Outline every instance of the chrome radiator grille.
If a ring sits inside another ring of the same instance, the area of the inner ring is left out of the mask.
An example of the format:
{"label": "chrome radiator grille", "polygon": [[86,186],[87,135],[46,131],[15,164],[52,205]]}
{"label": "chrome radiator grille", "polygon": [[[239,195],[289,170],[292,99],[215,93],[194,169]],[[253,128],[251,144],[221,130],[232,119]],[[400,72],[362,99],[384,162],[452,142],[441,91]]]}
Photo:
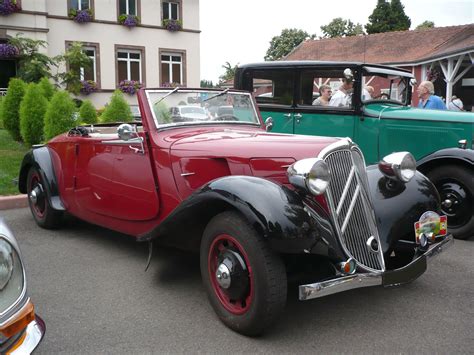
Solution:
{"label": "chrome radiator grille", "polygon": [[[368,183],[363,155],[356,146],[347,146],[341,149],[330,151],[323,158],[328,165],[331,172],[331,180],[326,195],[330,204],[335,224],[342,244],[348,254],[353,257],[360,266],[373,270],[381,270],[385,269],[374,213],[369,197]],[[378,252],[370,250],[366,243],[371,236],[375,237],[379,245]]]}

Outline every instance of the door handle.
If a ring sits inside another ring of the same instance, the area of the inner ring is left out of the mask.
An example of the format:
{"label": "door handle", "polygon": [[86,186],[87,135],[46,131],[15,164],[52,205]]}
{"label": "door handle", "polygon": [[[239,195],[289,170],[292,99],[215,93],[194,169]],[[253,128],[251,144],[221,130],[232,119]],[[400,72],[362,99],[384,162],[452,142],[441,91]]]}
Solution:
{"label": "door handle", "polygon": [[296,123],[298,124],[300,123],[303,116],[299,113],[295,114],[294,116],[296,119]]}
{"label": "door handle", "polygon": [[291,118],[291,113],[287,113],[287,114],[282,115],[287,118]]}

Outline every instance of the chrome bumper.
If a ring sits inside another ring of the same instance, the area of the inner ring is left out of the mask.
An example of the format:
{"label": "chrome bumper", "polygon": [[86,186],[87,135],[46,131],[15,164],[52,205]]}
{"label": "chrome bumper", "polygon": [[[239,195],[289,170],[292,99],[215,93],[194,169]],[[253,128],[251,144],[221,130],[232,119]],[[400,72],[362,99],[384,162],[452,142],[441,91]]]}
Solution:
{"label": "chrome bumper", "polygon": [[445,239],[435,244],[431,245],[427,251],[409,264],[399,269],[376,273],[359,273],[351,275],[343,276],[320,282],[309,284],[299,286],[299,300],[307,300],[317,298],[353,289],[365,287],[382,285],[387,286],[394,286],[412,281],[420,276],[426,270],[427,260],[437,255],[452,245],[454,240],[452,235],[447,235]]}
{"label": "chrome bumper", "polygon": [[29,323],[25,330],[25,334],[19,339],[18,343],[14,344],[11,351],[7,351],[7,354],[11,355],[30,354],[38,345],[41,341],[45,333],[46,328],[44,321],[40,317],[36,316],[36,319]]}

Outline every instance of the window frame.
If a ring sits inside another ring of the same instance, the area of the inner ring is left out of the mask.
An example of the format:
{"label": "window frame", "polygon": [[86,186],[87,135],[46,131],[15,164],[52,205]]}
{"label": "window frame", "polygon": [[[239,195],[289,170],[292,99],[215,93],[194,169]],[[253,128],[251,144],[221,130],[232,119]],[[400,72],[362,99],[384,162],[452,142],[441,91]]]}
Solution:
{"label": "window frame", "polygon": [[[89,2],[89,8],[92,12],[94,18],[95,8],[95,0],[88,0]],[[72,4],[72,0],[68,0],[68,15],[70,11],[74,9],[78,11],[85,10],[87,9],[76,9]],[[81,0],[78,0],[79,7],[83,7],[81,5]]]}
{"label": "window frame", "polygon": [[[181,57],[181,70],[182,82],[179,84],[185,86],[187,85],[187,65],[186,50],[173,49],[165,48],[159,48],[158,54],[159,74],[159,85],[162,86],[163,84],[163,73],[161,69],[162,67],[162,58],[161,60],[162,55],[171,55],[169,56],[178,55]],[[170,60],[170,66],[172,63]],[[172,74],[172,71],[169,72]]]}
{"label": "window frame", "polygon": [[[134,1],[136,1],[136,12],[135,16],[139,17],[141,20],[141,0],[132,0]],[[124,14],[129,15],[129,14],[124,12],[120,12],[120,0],[116,0],[116,5],[117,15],[117,19],[120,15]],[[129,1],[131,1],[131,0],[126,0],[127,8],[129,7]]]}
{"label": "window frame", "polygon": [[161,19],[162,21],[165,20],[163,9],[164,2],[165,3],[169,3],[170,6],[172,2],[178,5],[178,16],[177,20],[181,21],[183,24],[183,11],[182,6],[183,8],[182,1],[183,0],[160,0],[160,5]]}
{"label": "window frame", "polygon": [[[83,49],[92,48],[94,49],[95,55],[95,63],[93,63],[94,75],[96,80],[95,81],[97,90],[101,90],[101,80],[100,57],[100,43],[94,42],[89,42],[71,41],[67,40],[69,41],[65,41],[65,49],[67,50],[72,43],[75,42],[80,42],[83,48]],[[66,69],[68,70],[70,69],[68,64],[66,64]],[[83,80],[83,75],[81,72],[81,80]],[[81,66],[80,70],[82,71],[83,69]]]}
{"label": "window frame", "polygon": [[[144,86],[146,86],[146,65],[145,46],[135,46],[115,44],[115,75],[116,87],[118,88],[120,83],[119,76],[119,71],[118,67],[119,60],[118,55],[119,52],[140,53],[140,62],[139,60],[140,68],[140,83]],[[136,61],[138,60],[127,58],[127,76],[131,75],[129,62]],[[124,61],[121,57],[120,61]],[[124,79],[127,80],[132,80],[130,79]]]}

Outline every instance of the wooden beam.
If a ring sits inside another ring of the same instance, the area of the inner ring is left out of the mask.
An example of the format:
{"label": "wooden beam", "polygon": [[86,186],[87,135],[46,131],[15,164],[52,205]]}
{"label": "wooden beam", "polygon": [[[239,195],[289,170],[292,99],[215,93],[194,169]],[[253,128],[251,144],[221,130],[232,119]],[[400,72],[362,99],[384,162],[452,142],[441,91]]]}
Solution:
{"label": "wooden beam", "polygon": [[465,74],[474,66],[474,64],[470,64],[472,65],[469,65],[462,71],[461,72],[453,81],[452,84],[455,85],[464,75]]}

